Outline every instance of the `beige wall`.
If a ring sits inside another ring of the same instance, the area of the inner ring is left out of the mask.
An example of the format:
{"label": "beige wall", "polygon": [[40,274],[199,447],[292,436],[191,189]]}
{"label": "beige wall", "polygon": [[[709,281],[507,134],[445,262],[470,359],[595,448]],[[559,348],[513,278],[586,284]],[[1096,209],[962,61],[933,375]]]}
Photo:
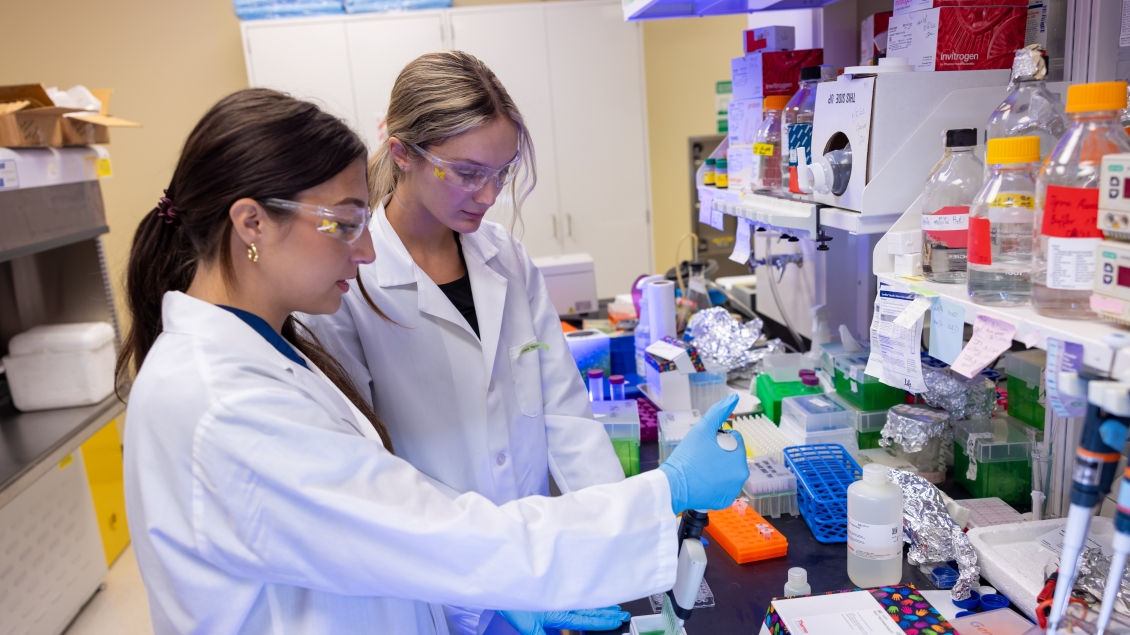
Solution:
{"label": "beige wall", "polygon": [[65,88],[81,83],[90,88],[114,88],[110,113],[144,124],[144,128],[112,131],[109,148],[115,176],[102,182],[110,233],[105,239],[112,275],[120,287],[134,230],[141,218],[154,206],[170,179],[182,144],[194,124],[213,103],[226,94],[247,86],[239,29],[230,0],[114,0],[110,2],[83,2],[76,0],[19,0],[5,3],[0,22],[0,40],[9,54],[8,61],[0,66],[0,85],[40,82]]}
{"label": "beige wall", "polygon": [[[742,54],[741,32],[746,28],[747,19],[745,14],[710,18],[662,20],[645,23],[644,32],[653,228],[653,239],[656,273],[662,273],[675,265],[677,242],[691,229],[690,186],[687,171],[687,137],[717,133],[714,105],[715,81],[730,79],[730,60]],[[691,254],[687,244],[678,256],[684,260]]]}
{"label": "beige wall", "polygon": [[[115,176],[102,182],[111,232],[105,240],[112,274],[120,287],[135,226],[154,204],[169,181],[181,144],[199,117],[220,97],[247,84],[238,24],[229,0],[117,0],[103,4],[70,0],[37,0],[7,3],[0,25],[0,39],[10,51],[22,51],[16,62],[0,65],[0,85],[35,82],[66,88],[81,82],[91,88],[115,88],[110,113],[144,124],[144,128],[113,131],[110,149]],[[664,20],[644,24],[655,264],[660,272],[674,265],[675,242],[689,230],[689,190],[685,170],[687,136],[714,133],[713,82],[729,78],[729,59],[740,54],[740,32],[746,24],[745,15],[719,18]],[[456,6],[491,3],[500,0],[455,0]]]}

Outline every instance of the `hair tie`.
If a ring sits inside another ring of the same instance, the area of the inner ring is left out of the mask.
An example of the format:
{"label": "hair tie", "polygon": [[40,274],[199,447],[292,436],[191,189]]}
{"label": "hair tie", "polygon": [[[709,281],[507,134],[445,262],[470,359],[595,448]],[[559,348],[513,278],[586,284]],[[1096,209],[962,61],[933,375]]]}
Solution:
{"label": "hair tie", "polygon": [[157,216],[164,219],[165,224],[179,224],[179,218],[173,205],[173,201],[167,196],[167,189],[163,191],[165,196],[160,197],[157,207],[158,212]]}

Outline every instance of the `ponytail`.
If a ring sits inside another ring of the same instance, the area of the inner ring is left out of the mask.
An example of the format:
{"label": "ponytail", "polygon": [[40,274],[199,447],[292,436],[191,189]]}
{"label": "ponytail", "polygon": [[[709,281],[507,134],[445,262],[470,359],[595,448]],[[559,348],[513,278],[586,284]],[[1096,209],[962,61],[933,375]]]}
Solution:
{"label": "ponytail", "polygon": [[[218,265],[226,284],[234,289],[235,279],[230,249],[232,230],[229,208],[240,199],[292,198],[301,192],[326,182],[366,155],[364,143],[345,123],[311,104],[273,90],[257,88],[239,91],[221,100],[204,115],[187,139],[165,197],[143,219],[134,237],[127,268],[126,299],[132,322],[116,362],[116,388],[120,399],[132,373],[137,373],[162,330],[162,304],[165,293],[172,291],[186,292],[201,262]],[[338,363],[306,328],[291,316],[284,324],[282,335],[311,360],[370,421],[391,453],[392,445],[387,430]],[[284,221],[294,212],[264,208],[275,220]]]}

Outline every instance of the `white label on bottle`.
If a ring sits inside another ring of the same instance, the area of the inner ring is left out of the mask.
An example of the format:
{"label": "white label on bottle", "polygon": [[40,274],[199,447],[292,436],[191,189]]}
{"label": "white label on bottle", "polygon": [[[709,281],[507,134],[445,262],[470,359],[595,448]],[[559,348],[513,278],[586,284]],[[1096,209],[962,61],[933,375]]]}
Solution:
{"label": "white label on bottle", "polygon": [[849,552],[853,553],[860,558],[871,560],[885,560],[897,558],[901,558],[902,552],[903,525],[899,523],[895,524],[869,524],[863,523],[849,517],[847,521],[847,541]]}
{"label": "white label on bottle", "polygon": [[1094,285],[1095,257],[1096,248],[1101,238],[1076,238],[1046,237],[1048,246],[1046,284],[1048,288],[1064,290],[1092,290]]}
{"label": "white label on bottle", "polygon": [[921,216],[921,228],[924,230],[934,231],[957,230],[968,230],[968,214],[935,214]]}

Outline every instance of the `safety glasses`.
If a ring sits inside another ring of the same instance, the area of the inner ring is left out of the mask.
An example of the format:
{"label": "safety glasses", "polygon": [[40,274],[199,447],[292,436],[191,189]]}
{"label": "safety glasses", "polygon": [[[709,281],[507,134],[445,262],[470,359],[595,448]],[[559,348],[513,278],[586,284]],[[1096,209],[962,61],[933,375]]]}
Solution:
{"label": "safety glasses", "polygon": [[411,148],[432,163],[434,167],[433,172],[434,176],[448,184],[465,191],[472,192],[478,191],[492,179],[500,190],[510,183],[518,169],[521,156],[520,151],[513,160],[501,168],[497,169],[471,163],[448,161],[435,156],[415,144],[408,144]]}
{"label": "safety glasses", "polygon": [[337,206],[321,206],[274,198],[270,198],[259,202],[266,206],[281,210],[311,214],[317,216],[320,220],[317,229],[320,233],[340,240],[348,244],[352,244],[359,238],[371,219],[372,211],[367,207],[362,207],[345,205]]}

